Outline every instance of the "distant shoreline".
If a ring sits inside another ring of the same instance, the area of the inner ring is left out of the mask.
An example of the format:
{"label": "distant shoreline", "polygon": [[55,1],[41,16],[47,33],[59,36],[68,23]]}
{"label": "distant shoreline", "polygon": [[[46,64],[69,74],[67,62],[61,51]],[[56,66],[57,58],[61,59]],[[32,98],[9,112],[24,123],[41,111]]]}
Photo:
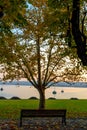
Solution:
{"label": "distant shoreline", "polygon": [[[80,87],[85,88],[87,88],[87,82],[59,82],[54,85],[52,86],[59,87],[77,87],[82,88]],[[0,81],[0,85],[13,85],[26,86],[32,86],[32,84],[30,82],[26,81],[11,81],[3,82],[5,81],[1,82]]]}

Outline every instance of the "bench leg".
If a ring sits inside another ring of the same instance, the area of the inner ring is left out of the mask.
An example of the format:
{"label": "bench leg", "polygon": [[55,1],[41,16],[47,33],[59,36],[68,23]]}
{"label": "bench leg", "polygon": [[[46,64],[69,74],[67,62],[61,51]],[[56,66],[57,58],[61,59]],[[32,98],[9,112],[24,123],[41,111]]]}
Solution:
{"label": "bench leg", "polygon": [[20,128],[22,125],[22,118],[20,118]]}
{"label": "bench leg", "polygon": [[65,124],[66,126],[66,117],[62,117],[62,125]]}

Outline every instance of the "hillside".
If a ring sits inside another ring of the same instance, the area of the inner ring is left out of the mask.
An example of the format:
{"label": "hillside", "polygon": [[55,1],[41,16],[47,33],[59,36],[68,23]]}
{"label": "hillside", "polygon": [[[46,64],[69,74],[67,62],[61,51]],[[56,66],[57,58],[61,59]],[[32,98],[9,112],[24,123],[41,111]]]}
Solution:
{"label": "hillside", "polygon": [[[79,87],[86,88],[87,86],[87,82],[59,82],[54,85],[55,86],[58,87],[56,86],[61,87]],[[0,82],[0,85],[13,85],[26,86],[32,86],[30,82],[26,81],[14,81],[10,82]]]}

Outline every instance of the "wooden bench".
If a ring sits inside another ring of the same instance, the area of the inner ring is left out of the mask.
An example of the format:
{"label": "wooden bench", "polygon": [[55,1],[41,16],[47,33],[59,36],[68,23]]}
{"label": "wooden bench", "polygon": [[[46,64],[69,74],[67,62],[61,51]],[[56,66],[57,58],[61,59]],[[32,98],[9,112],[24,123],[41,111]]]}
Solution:
{"label": "wooden bench", "polygon": [[57,109],[59,110],[55,109],[22,109],[20,115],[20,126],[22,126],[22,118],[35,117],[62,117],[62,125],[65,124],[66,126],[66,109]]}

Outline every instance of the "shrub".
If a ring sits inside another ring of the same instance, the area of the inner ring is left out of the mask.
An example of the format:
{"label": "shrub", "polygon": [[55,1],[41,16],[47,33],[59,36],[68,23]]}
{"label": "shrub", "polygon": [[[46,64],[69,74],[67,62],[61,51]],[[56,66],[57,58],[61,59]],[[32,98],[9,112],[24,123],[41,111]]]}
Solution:
{"label": "shrub", "polygon": [[5,97],[1,96],[0,95],[0,99],[7,99]]}
{"label": "shrub", "polygon": [[28,99],[32,99],[37,100],[39,98],[35,97],[31,97]]}
{"label": "shrub", "polygon": [[47,98],[50,100],[55,100],[57,98],[51,97]]}
{"label": "shrub", "polygon": [[15,100],[16,99],[17,100],[18,99],[19,101],[20,98],[15,96],[10,99]]}
{"label": "shrub", "polygon": [[73,100],[78,100],[78,98],[72,97],[72,98],[69,99]]}

